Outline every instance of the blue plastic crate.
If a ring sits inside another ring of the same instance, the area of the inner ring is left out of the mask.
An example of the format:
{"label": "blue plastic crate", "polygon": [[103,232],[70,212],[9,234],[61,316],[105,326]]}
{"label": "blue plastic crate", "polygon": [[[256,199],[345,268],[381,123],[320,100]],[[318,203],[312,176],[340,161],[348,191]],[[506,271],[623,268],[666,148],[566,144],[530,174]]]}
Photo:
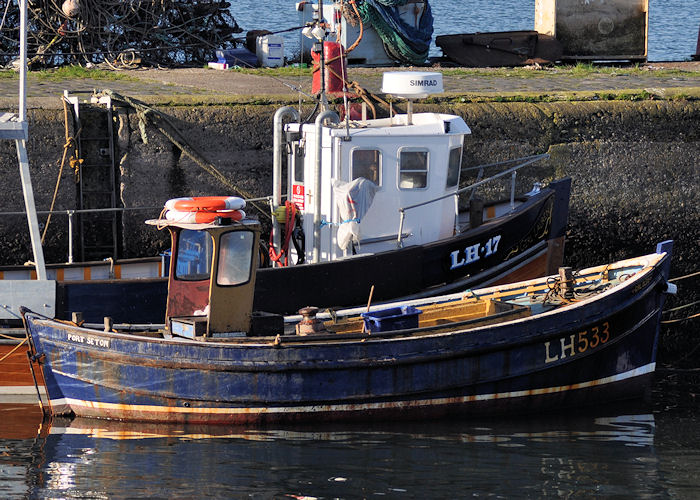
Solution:
{"label": "blue plastic crate", "polygon": [[258,67],[257,55],[244,48],[236,48],[234,49],[220,49],[216,51],[217,62],[222,63],[227,63],[229,67],[238,66],[245,68]]}
{"label": "blue plastic crate", "polygon": [[364,320],[366,330],[374,333],[416,328],[418,327],[418,316],[423,312],[412,306],[397,307],[360,314]]}

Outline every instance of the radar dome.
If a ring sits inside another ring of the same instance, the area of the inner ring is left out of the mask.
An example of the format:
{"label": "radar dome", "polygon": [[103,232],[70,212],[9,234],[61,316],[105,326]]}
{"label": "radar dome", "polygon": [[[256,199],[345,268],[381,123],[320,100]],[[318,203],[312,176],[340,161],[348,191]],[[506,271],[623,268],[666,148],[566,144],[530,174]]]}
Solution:
{"label": "radar dome", "polygon": [[383,72],[382,92],[388,94],[409,99],[414,98],[423,98],[433,94],[444,92],[442,73],[436,72],[407,72]]}

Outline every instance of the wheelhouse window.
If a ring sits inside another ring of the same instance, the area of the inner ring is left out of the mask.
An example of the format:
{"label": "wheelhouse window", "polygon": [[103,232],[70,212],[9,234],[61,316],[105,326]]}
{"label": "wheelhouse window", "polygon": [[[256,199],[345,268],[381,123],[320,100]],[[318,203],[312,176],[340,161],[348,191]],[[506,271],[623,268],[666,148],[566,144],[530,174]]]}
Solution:
{"label": "wheelhouse window", "polygon": [[351,181],[363,176],[377,185],[381,185],[381,151],[373,149],[356,149],[352,151]]}
{"label": "wheelhouse window", "polygon": [[176,279],[188,281],[199,281],[209,279],[212,259],[212,254],[213,244],[212,239],[208,233],[204,231],[200,231],[184,229],[179,234],[175,272]]}
{"label": "wheelhouse window", "polygon": [[250,280],[252,265],[254,237],[254,233],[250,231],[231,231],[220,236],[220,249],[217,270],[217,284],[226,286],[243,284]]}
{"label": "wheelhouse window", "polygon": [[428,167],[428,151],[402,150],[399,156],[399,189],[421,189],[427,187]]}
{"label": "wheelhouse window", "polygon": [[304,148],[301,144],[297,143],[292,143],[292,147],[293,155],[292,153],[293,169],[293,181],[299,183],[304,183]]}
{"label": "wheelhouse window", "polygon": [[458,147],[450,150],[447,175],[446,188],[454,187],[459,184],[460,171],[461,167],[462,147]]}

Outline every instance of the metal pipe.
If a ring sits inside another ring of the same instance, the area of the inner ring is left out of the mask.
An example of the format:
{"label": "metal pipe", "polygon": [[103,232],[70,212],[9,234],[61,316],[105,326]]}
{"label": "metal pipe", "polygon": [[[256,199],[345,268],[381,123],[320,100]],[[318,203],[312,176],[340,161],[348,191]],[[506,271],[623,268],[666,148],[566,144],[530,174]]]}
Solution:
{"label": "metal pipe", "polygon": [[47,279],[44,257],[39,230],[35,203],[29,168],[29,162],[26,147],[26,142],[28,138],[28,127],[26,119],[26,84],[27,62],[27,0],[19,0],[18,5],[20,9],[20,33],[19,104],[19,120],[23,128],[23,138],[15,140],[18,158],[20,174],[32,248],[38,281]]}
{"label": "metal pipe", "polygon": [[[85,209],[79,210],[64,210],[42,211],[36,211],[36,213],[40,215],[55,214],[61,215],[63,214],[68,215],[72,213],[78,214],[89,213],[118,212],[146,210],[159,210],[163,207],[119,207],[117,208]],[[0,212],[0,216],[16,216],[18,215],[23,216],[27,215],[27,212],[13,211],[15,212]],[[259,199],[253,199],[245,201],[256,201]],[[262,199],[267,199],[267,197],[263,197]]]}
{"label": "metal pipe", "polygon": [[336,124],[340,122],[338,114],[336,112],[328,110],[323,112],[318,115],[315,121],[316,143],[316,152],[314,176],[314,187],[313,194],[314,208],[313,245],[312,262],[316,263],[320,261],[320,238],[321,216],[321,189],[322,159],[323,125],[324,121],[329,120]]}
{"label": "metal pipe", "polygon": [[22,189],[24,198],[30,237],[36,271],[38,280],[46,280],[47,278],[44,257],[39,228],[35,202],[29,168],[29,162],[26,147],[26,139],[18,139],[15,141],[17,151]]}
{"label": "metal pipe", "polygon": [[74,211],[68,210],[68,246],[69,250],[68,257],[68,263],[73,263],[74,259],[73,252],[73,219]]}
{"label": "metal pipe", "polygon": [[27,63],[27,0],[19,0],[20,14],[20,42],[19,81],[19,121],[22,123],[26,122],[26,85]]}
{"label": "metal pipe", "polygon": [[403,228],[405,217],[405,211],[402,209],[399,210],[400,214],[400,218],[399,229],[397,237],[397,248],[401,248],[403,247],[402,242]]}
{"label": "metal pipe", "polygon": [[511,176],[511,187],[510,202],[510,206],[511,210],[515,210],[515,193],[516,181],[517,171],[513,171],[512,175]]}
{"label": "metal pipe", "polygon": [[[320,40],[321,50],[319,55],[320,83],[320,98],[321,112],[324,112],[328,110],[328,103],[326,93],[325,68],[325,36]],[[323,0],[318,0],[319,18],[319,26],[323,27],[325,33],[325,18],[323,10]]]}
{"label": "metal pipe", "polygon": [[[272,211],[281,205],[282,197],[282,146],[283,142],[282,138],[284,125],[283,121],[285,117],[290,117],[297,122],[300,120],[299,113],[293,107],[285,106],[277,110],[274,115],[273,124],[273,178],[272,201]],[[279,248],[281,239],[279,224],[272,213],[272,227],[273,243],[275,248]]]}

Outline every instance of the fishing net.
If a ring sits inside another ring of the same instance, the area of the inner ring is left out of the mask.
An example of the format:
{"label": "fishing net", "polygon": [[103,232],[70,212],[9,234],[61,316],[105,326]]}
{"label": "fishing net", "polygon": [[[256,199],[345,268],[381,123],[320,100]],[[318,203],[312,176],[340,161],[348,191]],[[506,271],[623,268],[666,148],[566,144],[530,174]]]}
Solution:
{"label": "fishing net", "polygon": [[[71,64],[106,63],[112,66],[129,66],[142,63],[169,66],[188,66],[202,64],[212,59],[215,49],[235,47],[237,42],[233,35],[242,31],[231,14],[229,1],[219,0],[28,0],[28,55],[30,66],[50,67]],[[0,0],[0,11],[3,17],[0,23],[0,65],[7,66],[17,57],[19,40],[19,8],[15,0]]]}
{"label": "fishing net", "polygon": [[363,0],[357,4],[362,21],[366,25],[373,27],[381,39],[385,49],[388,55],[400,62],[419,65],[424,63],[428,57],[433,30],[433,18],[429,2],[425,0],[425,9],[422,14],[417,28],[406,23],[400,17],[397,7],[407,5],[409,0]]}

